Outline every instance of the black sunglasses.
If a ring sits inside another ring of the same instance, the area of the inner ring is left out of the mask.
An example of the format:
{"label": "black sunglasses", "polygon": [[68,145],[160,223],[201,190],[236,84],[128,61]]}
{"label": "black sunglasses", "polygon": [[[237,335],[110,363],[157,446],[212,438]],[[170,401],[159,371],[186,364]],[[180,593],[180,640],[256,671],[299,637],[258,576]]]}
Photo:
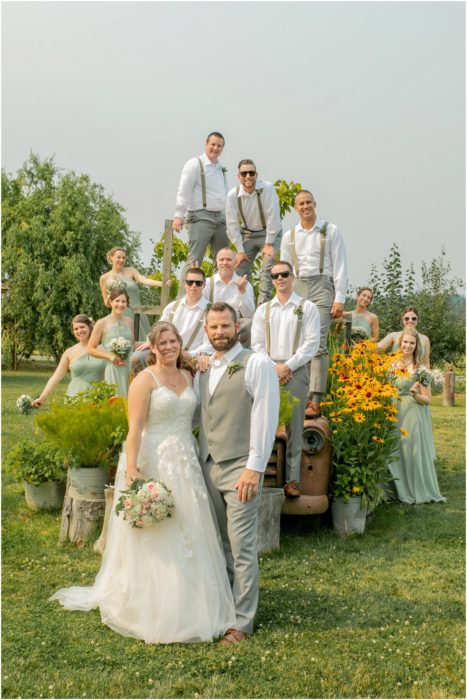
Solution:
{"label": "black sunglasses", "polygon": [[409,316],[404,316],[403,320],[406,321],[415,321],[419,319],[415,316],[407,317]]}
{"label": "black sunglasses", "polygon": [[189,279],[191,280],[185,280],[185,284],[189,286],[197,285],[195,286],[200,287],[204,284],[204,281],[202,280],[195,280]]}
{"label": "black sunglasses", "polygon": [[250,170],[246,171],[240,171],[239,173],[241,177],[245,177],[248,175],[252,177],[256,175],[256,171],[254,170]]}
{"label": "black sunglasses", "polygon": [[271,277],[273,280],[277,280],[280,276],[281,277],[285,279],[289,277],[292,273],[289,271],[280,271],[282,272],[272,273],[271,272]]}

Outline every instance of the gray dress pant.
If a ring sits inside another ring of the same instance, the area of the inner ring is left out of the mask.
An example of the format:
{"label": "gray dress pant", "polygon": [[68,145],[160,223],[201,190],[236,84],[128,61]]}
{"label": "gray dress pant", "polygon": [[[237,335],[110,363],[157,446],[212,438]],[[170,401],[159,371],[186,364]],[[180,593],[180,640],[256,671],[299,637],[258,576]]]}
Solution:
{"label": "gray dress pant", "polygon": [[300,482],[300,472],[303,440],[302,442],[306,403],[308,395],[310,364],[308,363],[293,372],[291,378],[287,384],[282,385],[283,389],[299,399],[300,403],[295,406],[293,416],[290,424],[286,427],[287,437],[286,460],[286,482],[293,481]]}
{"label": "gray dress pant", "polygon": [[[211,245],[213,258],[215,262],[218,251],[225,247],[229,247],[229,240],[227,236],[226,229],[225,212],[215,212],[202,209],[187,212],[185,220],[185,226],[188,236],[188,242],[189,250],[188,259],[182,271],[180,279],[183,284],[186,270],[190,267],[195,266],[201,266],[208,246]],[[181,283],[182,295],[183,296],[183,285]]]}
{"label": "gray dress pant", "polygon": [[309,389],[310,393],[316,392],[325,393],[326,391],[328,370],[329,366],[329,358],[327,344],[327,337],[331,322],[331,309],[335,296],[334,284],[332,278],[326,275],[317,275],[309,277],[299,278],[295,280],[294,289],[297,294],[313,302],[317,305],[320,317],[320,341],[318,353],[314,357],[311,362],[310,381]]}
{"label": "gray dress pant", "polygon": [[221,536],[229,578],[232,588],[236,613],[236,621],[235,628],[246,633],[252,633],[255,614],[257,609],[259,594],[259,571],[257,551],[257,525],[260,494],[246,503],[240,502],[234,488],[245,466],[247,457],[215,463],[209,455],[207,462],[200,461],[207,488],[213,504]]}
{"label": "gray dress pant", "polygon": [[[249,257],[249,261],[242,261],[235,271],[240,276],[247,274],[249,282],[251,280],[251,272],[254,261],[256,257],[260,252],[265,244],[266,234],[265,230],[251,232],[241,228],[244,250]],[[270,274],[271,269],[275,262],[275,259],[264,256],[262,256],[259,284],[258,305],[268,301],[272,298],[273,286]],[[280,232],[274,241],[273,246],[277,257],[280,250],[282,234]]]}

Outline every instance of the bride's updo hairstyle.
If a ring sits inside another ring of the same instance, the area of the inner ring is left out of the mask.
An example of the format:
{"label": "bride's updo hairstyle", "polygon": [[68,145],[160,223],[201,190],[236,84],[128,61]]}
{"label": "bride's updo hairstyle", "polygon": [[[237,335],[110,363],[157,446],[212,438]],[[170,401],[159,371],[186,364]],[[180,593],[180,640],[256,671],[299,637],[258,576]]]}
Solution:
{"label": "bride's updo hairstyle", "polygon": [[118,246],[114,246],[107,252],[106,257],[109,264],[113,264],[111,259],[114,254],[118,251],[122,251],[125,255],[126,257],[126,252],[122,247]]}
{"label": "bride's updo hairstyle", "polygon": [[[195,370],[191,356],[183,348],[183,340],[176,326],[169,322],[165,321],[159,321],[153,325],[148,335],[148,340],[152,346],[157,344],[161,333],[165,331],[171,331],[176,337],[180,344],[181,350],[179,357],[177,359],[177,368],[188,370],[194,377]],[[158,360],[150,347],[147,365],[155,365]]]}
{"label": "bride's updo hairstyle", "polygon": [[76,324],[86,324],[92,333],[92,331],[94,326],[94,322],[92,318],[89,316],[85,314],[78,314],[72,319],[71,323],[71,327],[73,330],[73,325]]}
{"label": "bride's updo hairstyle", "polygon": [[109,300],[113,300],[120,296],[120,295],[124,295],[125,296],[127,301],[128,306],[130,302],[128,293],[127,293],[126,289],[120,288],[115,288],[110,291],[108,298]]}
{"label": "bride's updo hairstyle", "polygon": [[409,327],[402,331],[397,344],[399,349],[400,349],[402,341],[405,336],[410,336],[415,338],[416,342],[415,348],[413,354],[413,360],[416,367],[420,366],[420,336],[414,327]]}

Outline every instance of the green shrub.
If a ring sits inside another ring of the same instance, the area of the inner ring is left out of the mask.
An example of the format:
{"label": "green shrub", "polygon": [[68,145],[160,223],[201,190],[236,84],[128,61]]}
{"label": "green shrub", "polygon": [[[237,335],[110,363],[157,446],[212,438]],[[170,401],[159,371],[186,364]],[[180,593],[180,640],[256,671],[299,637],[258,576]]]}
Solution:
{"label": "green shrub", "polygon": [[55,445],[47,441],[42,441],[22,440],[10,451],[4,461],[4,468],[5,472],[11,474],[16,481],[24,481],[32,485],[36,486],[48,481],[63,481],[65,478],[66,470],[62,456]]}

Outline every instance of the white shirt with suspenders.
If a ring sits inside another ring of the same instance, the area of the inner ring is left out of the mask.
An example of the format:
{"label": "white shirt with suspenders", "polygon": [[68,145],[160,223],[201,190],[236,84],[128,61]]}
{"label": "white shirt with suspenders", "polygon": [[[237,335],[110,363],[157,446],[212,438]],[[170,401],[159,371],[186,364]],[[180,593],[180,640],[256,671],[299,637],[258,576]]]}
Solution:
{"label": "white shirt with suspenders", "polygon": [[212,277],[207,278],[203,294],[210,304],[217,302],[226,302],[234,308],[239,317],[248,318],[252,318],[256,308],[253,286],[247,281],[245,292],[241,294],[235,282],[240,278],[235,272],[227,285],[221,278],[219,273],[215,273]]}
{"label": "white shirt with suspenders", "polygon": [[186,297],[182,298],[172,302],[165,307],[160,320],[169,322],[174,324],[182,337],[185,349],[193,356],[202,353],[212,354],[214,351],[204,331],[205,318],[208,306],[207,300],[203,297],[194,306],[189,306],[186,301]]}
{"label": "white shirt with suspenders", "polygon": [[299,224],[285,233],[282,241],[280,258],[292,265],[297,278],[311,277],[323,274],[333,280],[336,303],[345,303],[348,279],[345,248],[342,235],[336,226],[321,219],[317,219],[312,229],[306,230]]}
{"label": "white shirt with suspenders", "polygon": [[204,209],[215,212],[224,212],[227,193],[226,170],[220,162],[212,163],[204,152],[201,156],[193,158],[187,161],[183,168],[177,193],[175,217],[185,218],[187,210],[192,211]]}
{"label": "white shirt with suspenders", "polygon": [[253,232],[266,230],[265,244],[273,244],[277,235],[281,233],[281,224],[279,202],[274,186],[266,181],[258,180],[254,191],[248,194],[241,185],[230,190],[227,196],[226,207],[226,214],[227,234],[230,240],[235,246],[238,252],[244,252],[242,230]]}

